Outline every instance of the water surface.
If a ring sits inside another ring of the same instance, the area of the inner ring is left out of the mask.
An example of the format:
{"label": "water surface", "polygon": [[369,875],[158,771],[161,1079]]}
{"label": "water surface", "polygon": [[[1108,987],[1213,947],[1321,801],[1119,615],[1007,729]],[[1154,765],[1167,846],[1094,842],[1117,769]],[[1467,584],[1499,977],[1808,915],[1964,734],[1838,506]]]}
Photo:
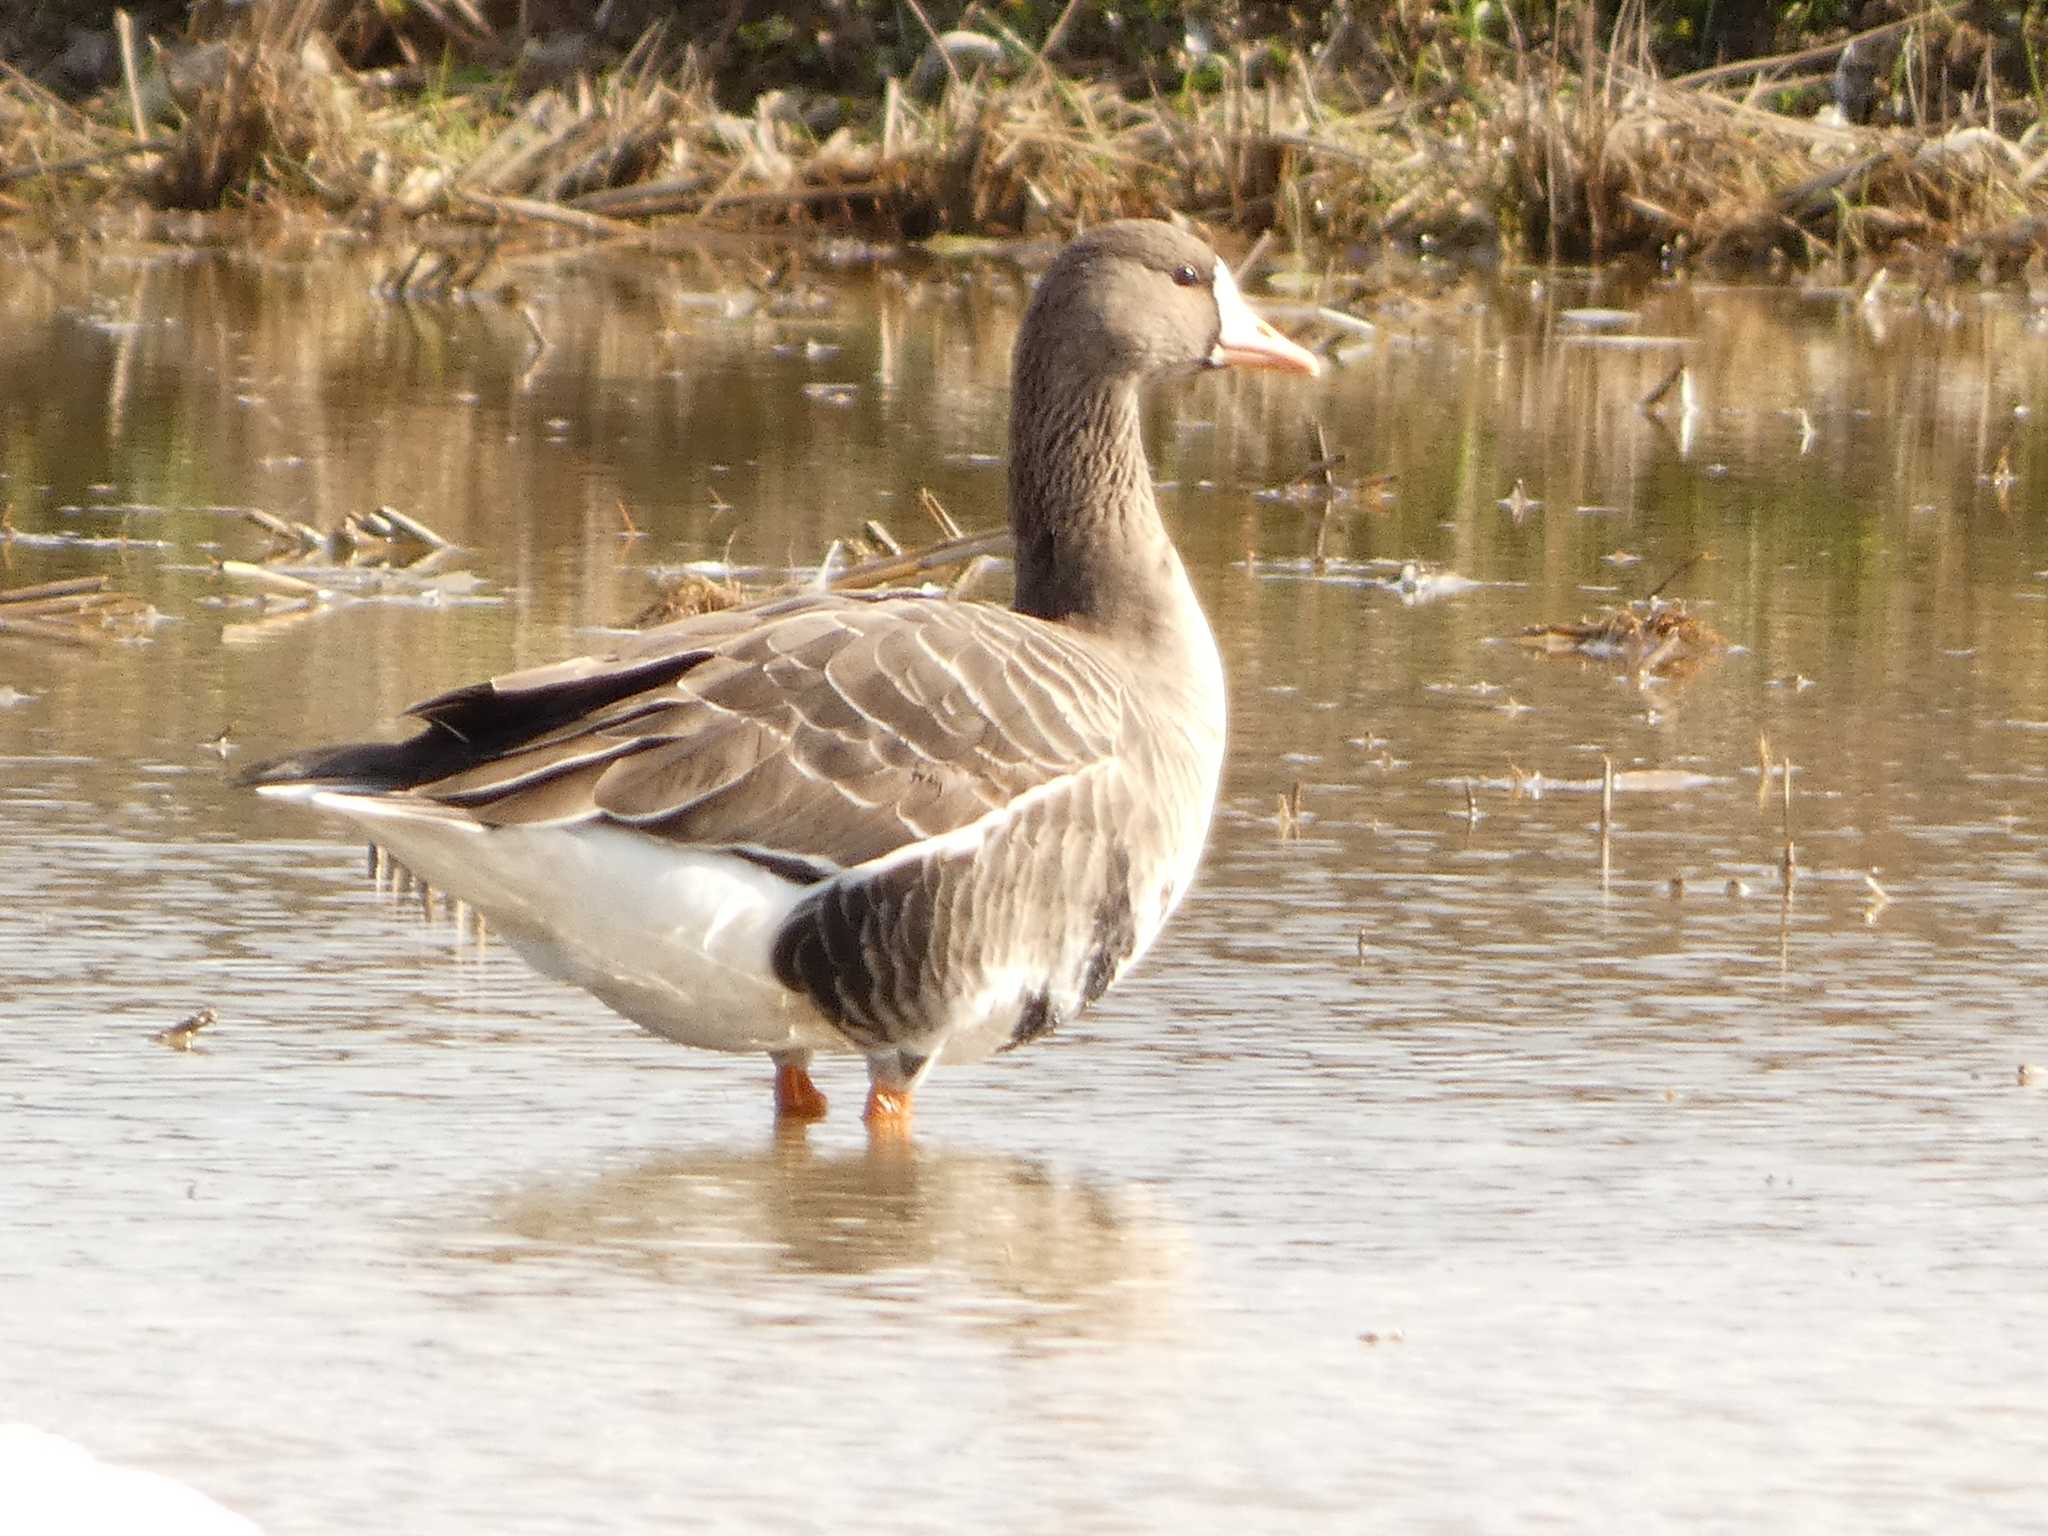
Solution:
{"label": "water surface", "polygon": [[[371,296],[372,265],[318,248],[251,257],[125,249],[7,263],[0,299],[0,586],[104,572],[164,616],[137,644],[0,646],[0,1410],[193,1482],[277,1532],[958,1529],[1664,1529],[1947,1530],[2038,1521],[2046,1496],[2048,1099],[2018,1069],[2042,1063],[2048,759],[2048,476],[2039,429],[2048,336],[2022,294],[1604,288],[1565,276],[1359,294],[1380,332],[1324,381],[1199,380],[1150,411],[1162,496],[1218,629],[1234,687],[1232,759],[1205,875],[1144,969],[1057,1041],[931,1081],[909,1153],[865,1151],[856,1066],[827,1064],[836,1115],[803,1140],[772,1133],[764,1064],[671,1048],[371,887],[346,835],[228,788],[222,758],[361,731],[435,690],[593,646],[689,560],[799,572],[874,516],[917,543],[927,486],[970,528],[1000,525],[1006,351],[1022,283],[1012,270],[823,279],[762,301],[738,261],[537,265],[516,302],[401,307]],[[386,582],[307,612],[266,612],[214,565],[263,551],[240,506],[328,528],[384,502],[464,545],[455,579]],[[1623,658],[1544,658],[1504,638],[1636,596],[1668,586],[1729,643],[1686,676],[1637,678]],[[1266,493],[1307,463],[1310,417],[1346,455],[1336,504]],[[1784,892],[1782,768],[1760,779],[1759,736],[1793,767],[1797,883]],[[1403,560],[1439,564],[1474,583],[1431,598],[1389,583]],[[1587,304],[1637,307],[1632,345],[1560,319]],[[203,1005],[219,1018],[185,1054],[149,1038]],[[1619,793],[1602,881],[1597,784],[1610,758]],[[1681,356],[1693,388],[1637,408]]]}

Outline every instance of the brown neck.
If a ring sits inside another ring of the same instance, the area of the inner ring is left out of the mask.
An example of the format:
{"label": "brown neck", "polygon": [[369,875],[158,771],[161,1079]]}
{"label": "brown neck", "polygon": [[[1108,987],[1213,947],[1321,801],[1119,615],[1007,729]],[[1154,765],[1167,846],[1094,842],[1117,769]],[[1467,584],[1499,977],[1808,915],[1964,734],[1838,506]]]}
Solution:
{"label": "brown neck", "polygon": [[1142,441],[1136,388],[1132,381],[1079,378],[1020,347],[1013,373],[1013,406],[1009,469],[1011,516],[1016,548],[1016,609],[1037,617],[1142,638],[1179,622],[1186,575],[1159,518]]}

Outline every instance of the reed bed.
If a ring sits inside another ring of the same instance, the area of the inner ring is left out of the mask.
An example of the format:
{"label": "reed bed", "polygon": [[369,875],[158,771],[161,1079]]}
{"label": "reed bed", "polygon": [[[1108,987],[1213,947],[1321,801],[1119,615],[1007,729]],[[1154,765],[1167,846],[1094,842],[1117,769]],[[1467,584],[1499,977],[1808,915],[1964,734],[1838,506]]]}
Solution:
{"label": "reed bed", "polygon": [[[1592,7],[1562,17],[1544,39],[1439,31],[1423,43],[1283,32],[1204,56],[1177,88],[1056,55],[1065,12],[1037,43],[970,7],[974,29],[933,35],[926,60],[860,97],[770,87],[734,111],[725,42],[658,20],[623,49],[563,54],[500,36],[458,0],[396,8],[316,0],[223,10],[219,35],[139,50],[124,19],[121,84],[74,102],[17,70],[0,76],[0,217],[54,235],[108,203],[186,209],[317,205],[358,224],[544,228],[655,245],[703,228],[833,230],[886,239],[1053,232],[1115,215],[1177,212],[1249,236],[1272,230],[1298,257],[1369,243],[1579,260],[1647,253],[1669,262],[1808,263],[1911,251],[1964,266],[2025,262],[2048,227],[2048,147],[2035,94],[2004,85],[1988,39],[1974,88],[1953,85],[1974,36],[1947,5],[1794,53],[1663,78],[1644,5],[1631,0],[1595,32]],[[1815,115],[1817,75],[1852,45],[1892,58],[1879,126]],[[401,66],[358,67],[380,47]]]}

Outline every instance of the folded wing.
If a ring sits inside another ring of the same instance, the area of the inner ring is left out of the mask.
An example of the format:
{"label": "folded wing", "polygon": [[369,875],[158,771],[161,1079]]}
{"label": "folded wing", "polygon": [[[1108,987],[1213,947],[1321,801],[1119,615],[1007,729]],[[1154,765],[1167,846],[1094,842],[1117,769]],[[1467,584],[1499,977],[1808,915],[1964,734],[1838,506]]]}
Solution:
{"label": "folded wing", "polygon": [[1034,789],[1115,756],[1126,707],[1121,688],[1074,636],[1007,610],[923,597],[816,594],[684,621],[633,638],[613,653],[516,673],[428,700],[409,711],[427,725],[407,742],[336,748],[264,765],[249,776],[254,783],[328,782],[364,793],[409,796],[456,809],[483,825],[569,825],[601,819],[680,844],[729,848],[799,881],[811,881],[967,825]]}

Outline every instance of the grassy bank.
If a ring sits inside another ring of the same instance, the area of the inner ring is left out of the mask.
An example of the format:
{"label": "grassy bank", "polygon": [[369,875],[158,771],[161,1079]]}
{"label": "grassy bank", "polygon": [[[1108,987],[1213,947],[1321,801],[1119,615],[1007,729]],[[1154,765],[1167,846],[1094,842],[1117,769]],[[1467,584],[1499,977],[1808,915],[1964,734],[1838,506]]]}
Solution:
{"label": "grassy bank", "polygon": [[[1950,275],[2024,266],[2048,232],[2042,25],[2031,5],[1532,5],[1483,0],[1379,6],[1055,7],[1025,1],[954,8],[856,3],[770,13],[742,4],[487,4],[482,0],[278,0],[237,8],[205,0],[106,19],[98,8],[45,4],[0,33],[0,218],[22,240],[62,238],[120,209],[293,211],[312,208],[362,229],[419,232],[450,247],[534,226],[657,244],[705,227],[830,231],[883,239],[1055,232],[1115,214],[1178,212],[1249,238],[1267,231],[1305,254],[1357,254],[1390,243],[1415,251],[1581,261],[1637,256],[1717,266],[1911,261]],[[427,263],[436,283],[460,279],[460,258]]]}

